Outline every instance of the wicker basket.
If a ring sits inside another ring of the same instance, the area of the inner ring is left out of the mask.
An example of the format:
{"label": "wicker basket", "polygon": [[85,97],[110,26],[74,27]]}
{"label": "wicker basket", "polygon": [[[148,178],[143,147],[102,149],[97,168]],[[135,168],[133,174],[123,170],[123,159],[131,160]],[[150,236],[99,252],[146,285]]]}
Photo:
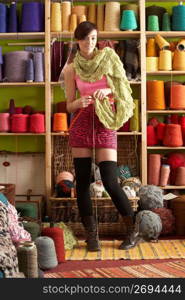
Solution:
{"label": "wicker basket", "polygon": [[[93,203],[94,215],[98,221],[99,234],[104,236],[109,235],[119,235],[126,234],[127,228],[124,222],[124,218],[122,218],[112,202],[110,198],[93,198],[92,201]],[[52,197],[54,198],[50,198],[51,206],[51,215],[52,221],[57,222],[63,221],[69,225],[77,236],[84,234],[84,229],[81,223],[81,218],[80,218],[76,201],[76,198],[56,198]],[[135,199],[130,199],[132,207],[136,212],[138,204],[138,198],[133,198]]]}
{"label": "wicker basket", "polygon": [[9,202],[13,205],[15,205],[15,184],[8,184],[0,183],[1,186],[3,186],[5,187],[1,189],[0,192],[4,194],[7,198]]}

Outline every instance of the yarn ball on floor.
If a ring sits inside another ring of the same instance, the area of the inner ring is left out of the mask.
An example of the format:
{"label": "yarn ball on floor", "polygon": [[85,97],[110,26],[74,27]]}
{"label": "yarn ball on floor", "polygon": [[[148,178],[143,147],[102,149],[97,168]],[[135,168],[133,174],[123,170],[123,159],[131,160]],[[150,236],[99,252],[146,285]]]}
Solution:
{"label": "yarn ball on floor", "polygon": [[68,180],[61,180],[60,182],[55,185],[55,189],[57,197],[71,197],[71,189],[74,188],[74,183],[72,181]]}
{"label": "yarn ball on floor", "polygon": [[140,211],[136,216],[136,220],[135,225],[138,231],[139,231],[139,235],[146,240],[150,240],[154,239],[154,240],[158,239],[159,236],[162,230],[162,222],[158,214],[148,210],[142,210],[144,211]]}
{"label": "yarn ball on floor", "polygon": [[157,214],[158,214],[161,219],[162,223],[162,228],[161,235],[169,235],[174,233],[175,231],[175,218],[173,214],[172,215],[172,210],[168,209],[169,208],[161,207],[163,208],[158,208],[152,209],[152,213],[153,212]]}
{"label": "yarn ball on floor", "polygon": [[140,200],[139,201],[139,205],[142,210],[150,210],[154,208],[159,208],[164,206],[163,201],[163,191],[160,187],[153,185],[145,185],[140,188],[139,193]]}

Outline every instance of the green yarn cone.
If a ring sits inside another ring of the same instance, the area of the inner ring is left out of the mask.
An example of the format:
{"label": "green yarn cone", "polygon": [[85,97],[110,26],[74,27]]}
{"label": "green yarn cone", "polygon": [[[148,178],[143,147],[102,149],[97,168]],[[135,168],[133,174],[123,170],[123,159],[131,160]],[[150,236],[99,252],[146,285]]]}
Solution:
{"label": "green yarn cone", "polygon": [[148,24],[147,29],[149,31],[159,31],[159,21],[158,16],[154,15],[150,15],[149,17],[148,15],[148,22],[147,26]]}
{"label": "green yarn cone", "polygon": [[162,23],[162,31],[171,31],[170,17],[168,13],[167,12],[163,14]]}

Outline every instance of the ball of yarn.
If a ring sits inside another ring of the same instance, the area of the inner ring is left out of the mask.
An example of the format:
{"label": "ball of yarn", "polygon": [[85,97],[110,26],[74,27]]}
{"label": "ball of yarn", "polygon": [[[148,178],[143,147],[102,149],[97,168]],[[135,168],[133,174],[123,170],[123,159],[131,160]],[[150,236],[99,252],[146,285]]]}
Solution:
{"label": "ball of yarn", "polygon": [[42,230],[42,234],[43,236],[47,236],[53,239],[55,246],[55,248],[57,256],[58,263],[65,262],[65,257],[64,240],[64,234],[62,229],[57,227],[51,227],[49,228],[43,228]]}
{"label": "ball of yarn", "polygon": [[71,195],[71,189],[74,188],[74,183],[72,181],[68,180],[62,180],[57,184],[55,185],[55,189],[57,197],[70,197]]}
{"label": "ball of yarn", "polygon": [[38,254],[38,263],[40,268],[44,270],[50,269],[56,267],[58,264],[55,247],[54,241],[50,237],[44,236],[42,237],[38,237],[35,239],[35,243],[37,248]]}
{"label": "ball of yarn", "polygon": [[132,177],[128,178],[123,181],[122,181],[121,185],[122,187],[124,186],[128,186],[133,189],[136,191],[134,192],[138,192],[141,186],[141,179],[140,181],[139,177]]}
{"label": "ball of yarn", "polygon": [[146,210],[150,210],[154,208],[164,207],[163,206],[163,191],[160,187],[153,185],[144,185],[146,186],[142,186],[139,191],[139,195],[140,199],[139,202],[141,209]]}
{"label": "ball of yarn", "polygon": [[56,179],[56,183],[58,183],[63,180],[67,180],[72,181],[74,180],[74,178],[73,174],[67,171],[62,171],[64,172],[60,172],[57,176]]}
{"label": "ball of yarn", "polygon": [[168,156],[167,160],[167,164],[169,164],[173,170],[174,169],[175,169],[182,166],[185,166],[185,154],[181,153],[170,153]]}
{"label": "ball of yarn", "polygon": [[23,222],[24,229],[30,233],[32,240],[33,241],[39,236],[40,232],[40,228],[39,224],[38,224],[34,222]]}
{"label": "ball of yarn", "polygon": [[172,215],[172,210],[169,209],[164,207],[160,207],[162,208],[156,208],[152,209],[152,212],[156,213],[160,218],[162,222],[162,228],[161,235],[164,235],[173,234],[175,230],[175,218],[173,214]]}
{"label": "ball of yarn", "polygon": [[162,223],[160,217],[155,213],[151,211],[147,210],[142,210],[144,211],[140,211],[136,216],[136,220],[135,225],[139,232],[139,235],[145,239],[149,240],[154,239],[158,239],[162,229]]}

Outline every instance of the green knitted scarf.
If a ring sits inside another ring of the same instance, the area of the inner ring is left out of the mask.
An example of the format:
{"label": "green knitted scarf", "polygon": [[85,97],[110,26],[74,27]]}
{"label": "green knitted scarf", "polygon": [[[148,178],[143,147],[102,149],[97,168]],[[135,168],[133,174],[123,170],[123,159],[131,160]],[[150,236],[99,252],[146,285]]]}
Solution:
{"label": "green knitted scarf", "polygon": [[98,117],[105,127],[109,129],[118,130],[133,114],[134,104],[133,99],[131,95],[132,91],[129,84],[125,74],[125,71],[119,57],[114,50],[106,46],[103,50],[99,50],[95,49],[95,55],[92,59],[88,60],[81,56],[79,50],[74,58],[73,65],[77,75],[83,80],[89,82],[94,82],[101,79],[105,74],[108,84],[112,91],[115,100],[116,108],[115,112],[112,111],[111,105],[108,97],[102,100],[95,99],[95,110]]}

